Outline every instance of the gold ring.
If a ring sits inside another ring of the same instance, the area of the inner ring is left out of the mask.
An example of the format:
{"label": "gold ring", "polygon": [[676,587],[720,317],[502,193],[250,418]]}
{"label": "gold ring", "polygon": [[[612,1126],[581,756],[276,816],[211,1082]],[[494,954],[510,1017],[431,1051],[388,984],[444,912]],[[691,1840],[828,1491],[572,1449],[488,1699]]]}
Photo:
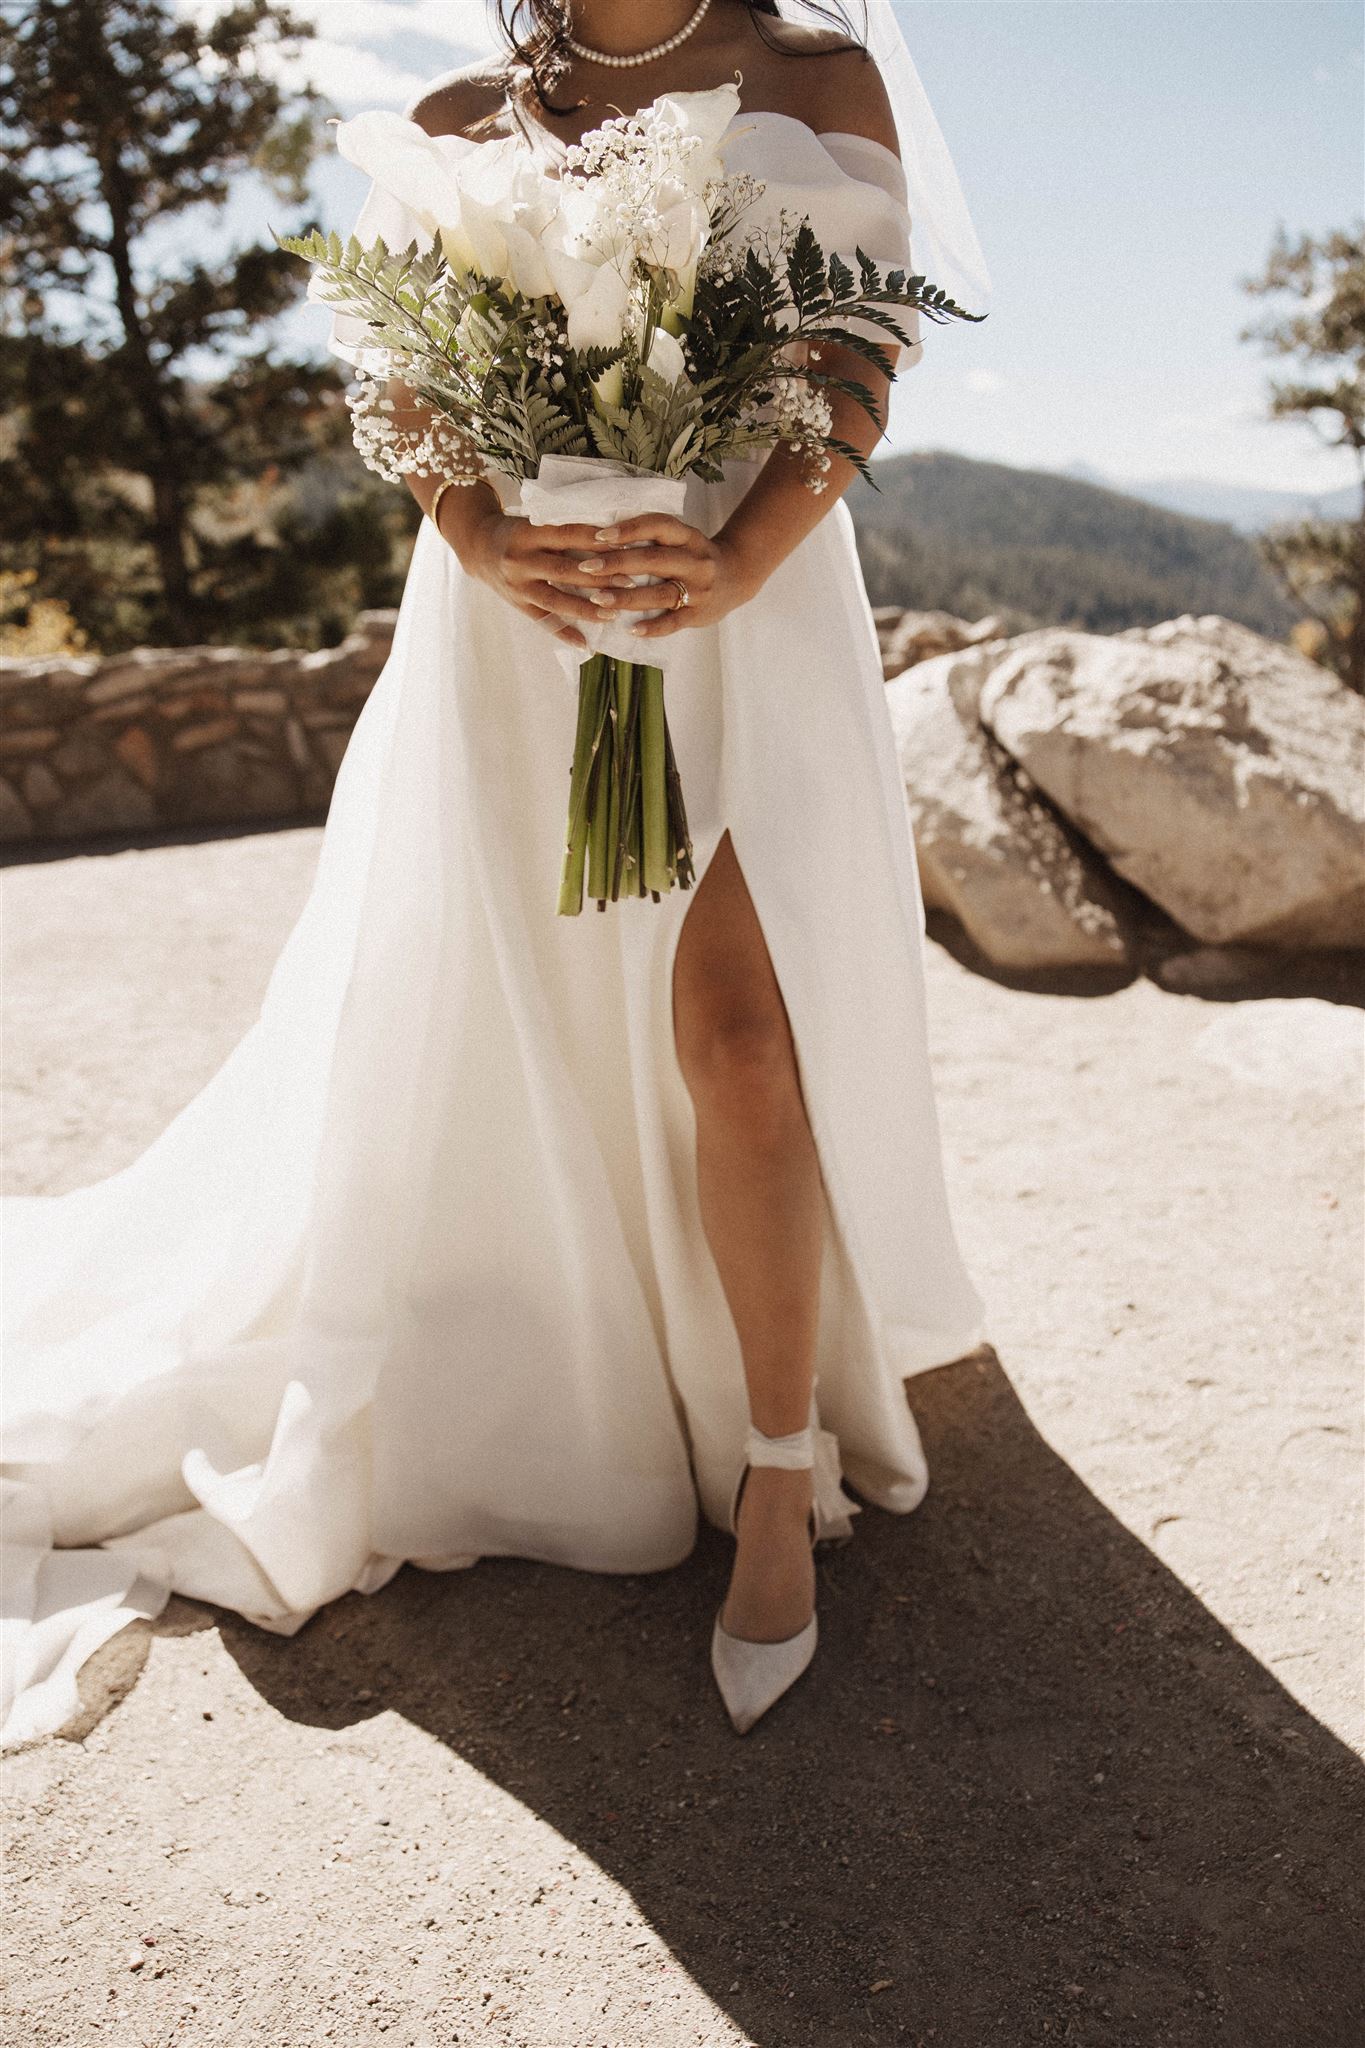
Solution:
{"label": "gold ring", "polygon": [[690,594],[684,583],[678,577],[669,577],[664,580],[674,585],[678,592],[678,600],[673,609],[685,608],[690,602]]}

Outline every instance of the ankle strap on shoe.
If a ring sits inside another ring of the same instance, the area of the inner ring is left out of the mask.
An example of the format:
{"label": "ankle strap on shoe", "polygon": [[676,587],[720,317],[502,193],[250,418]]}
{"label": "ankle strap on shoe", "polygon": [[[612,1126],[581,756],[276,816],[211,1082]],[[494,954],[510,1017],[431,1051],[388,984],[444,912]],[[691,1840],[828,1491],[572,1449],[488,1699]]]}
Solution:
{"label": "ankle strap on shoe", "polygon": [[751,1424],[748,1430],[745,1455],[749,1464],[799,1469],[813,1466],[814,1461],[814,1431],[811,1425],[790,1434],[779,1436],[766,1435]]}
{"label": "ankle strap on shoe", "polygon": [[800,1469],[814,1466],[815,1436],[818,1425],[816,1399],[819,1374],[812,1381],[808,1424],[802,1429],[785,1435],[767,1436],[750,1421],[746,1443],[746,1460],[748,1464]]}

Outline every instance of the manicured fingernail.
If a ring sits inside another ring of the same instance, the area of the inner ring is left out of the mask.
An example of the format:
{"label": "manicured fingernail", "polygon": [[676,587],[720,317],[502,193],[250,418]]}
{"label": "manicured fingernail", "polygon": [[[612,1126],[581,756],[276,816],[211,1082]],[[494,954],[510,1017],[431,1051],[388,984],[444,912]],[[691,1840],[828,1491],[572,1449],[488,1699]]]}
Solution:
{"label": "manicured fingernail", "polygon": [[580,571],[587,572],[595,572],[602,569],[605,565],[603,558],[591,557],[579,561],[577,565]]}
{"label": "manicured fingernail", "polygon": [[594,538],[598,543],[609,543],[615,541],[618,537],[618,530],[615,526],[595,531]]}
{"label": "manicured fingernail", "polygon": [[599,606],[611,606],[615,604],[616,600],[612,592],[605,590],[593,590],[588,593],[590,601]]}

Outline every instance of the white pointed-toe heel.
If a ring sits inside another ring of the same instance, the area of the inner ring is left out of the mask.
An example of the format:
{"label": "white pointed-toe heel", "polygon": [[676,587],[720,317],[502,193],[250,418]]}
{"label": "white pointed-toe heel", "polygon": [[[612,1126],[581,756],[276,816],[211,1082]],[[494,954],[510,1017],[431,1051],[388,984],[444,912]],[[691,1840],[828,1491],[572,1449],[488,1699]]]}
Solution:
{"label": "white pointed-toe heel", "polygon": [[[755,1641],[734,1636],[722,1626],[723,1601],[714,1620],[711,1650],[712,1670],[735,1731],[744,1734],[793,1685],[811,1662],[817,1643],[818,1619],[814,1610],[805,1626],[790,1637],[772,1641]],[[741,1497],[752,1465],[763,1464],[794,1469],[813,1468],[815,1461],[815,1430],[812,1401],[812,1420],[803,1430],[779,1437],[769,1437],[750,1424],[746,1447],[746,1461],[737,1481],[730,1508],[730,1530],[735,1533]],[[821,1529],[820,1508],[813,1502],[807,1525],[813,1549]]]}

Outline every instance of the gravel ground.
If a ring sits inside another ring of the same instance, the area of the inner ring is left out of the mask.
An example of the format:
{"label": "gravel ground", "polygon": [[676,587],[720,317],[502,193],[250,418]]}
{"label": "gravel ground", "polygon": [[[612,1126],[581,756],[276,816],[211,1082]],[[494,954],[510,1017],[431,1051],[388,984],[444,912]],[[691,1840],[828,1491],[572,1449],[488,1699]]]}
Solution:
{"label": "gravel ground", "polygon": [[[1320,971],[1211,1002],[1154,985],[1012,986],[979,971],[935,920],[929,962],[935,1060],[949,1174],[964,1250],[991,1308],[990,1347],[909,1384],[934,1473],[929,1500],[907,1518],[865,1508],[853,1543],[820,1559],[821,1645],[810,1674],[749,1737],[736,1739],[710,1686],[707,1634],[728,1566],[728,1540],[710,1529],[677,1571],[625,1580],[500,1559],[448,1576],[407,1569],[377,1596],[342,1599],[289,1640],[185,1600],[115,1640],[90,1667],[80,1727],[11,1757],[5,1771],[10,1957],[4,2040],[24,2048],[503,2044],[503,2048],[879,2048],[883,2044],[1354,2048],[1365,2035],[1358,1852],[1365,1795],[1360,1664],[1361,1031],[1347,972]],[[35,863],[6,875],[6,1152],[10,1188],[61,1190],[118,1168],[154,1136],[246,1028],[310,879],[320,836],[310,829]]]}

